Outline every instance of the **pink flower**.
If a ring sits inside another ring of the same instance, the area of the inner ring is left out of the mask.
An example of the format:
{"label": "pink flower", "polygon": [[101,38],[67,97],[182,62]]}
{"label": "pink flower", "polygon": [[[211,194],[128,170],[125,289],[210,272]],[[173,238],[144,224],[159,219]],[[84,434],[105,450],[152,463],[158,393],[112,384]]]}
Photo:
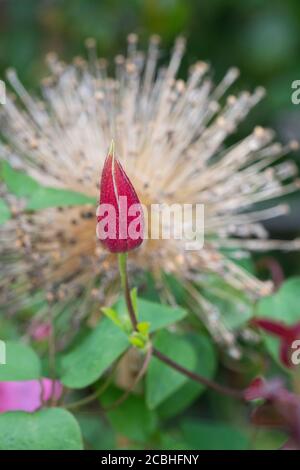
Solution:
{"label": "pink flower", "polygon": [[114,153],[113,141],[104,164],[100,185],[100,202],[97,213],[97,235],[107,249],[113,253],[118,253],[127,252],[137,247],[142,244],[144,233],[144,222],[142,206],[132,184]]}
{"label": "pink flower", "polygon": [[260,377],[253,380],[244,392],[244,396],[247,401],[253,401],[251,400],[261,399],[270,400],[273,398],[275,398],[280,391],[284,390],[284,385],[281,379],[277,378],[267,381]]}
{"label": "pink flower", "polygon": [[51,335],[52,327],[50,323],[42,323],[33,326],[30,332],[32,338],[36,341],[42,341],[47,338]]}
{"label": "pink flower", "polygon": [[62,385],[56,380],[53,387],[53,380],[44,377],[41,381],[37,380],[22,381],[16,382],[0,382],[0,413],[19,410],[29,412],[34,412],[42,406],[43,402],[47,402],[51,398],[59,399],[62,393]]}
{"label": "pink flower", "polygon": [[257,399],[263,399],[264,403],[258,406],[253,410],[251,418],[253,424],[258,426],[279,427],[286,430],[289,434],[289,440],[283,448],[295,447],[300,448],[300,397],[294,393],[285,388],[283,381],[277,378],[267,381],[261,378],[256,378],[248,387],[244,392],[244,396],[247,401],[251,401]]}
{"label": "pink flower", "polygon": [[276,337],[280,340],[280,358],[283,364],[287,367],[292,367],[293,363],[292,365],[290,358],[290,351],[292,343],[296,340],[300,339],[300,323],[290,326],[278,321],[265,318],[254,318],[251,323],[255,326],[260,328],[266,332]]}

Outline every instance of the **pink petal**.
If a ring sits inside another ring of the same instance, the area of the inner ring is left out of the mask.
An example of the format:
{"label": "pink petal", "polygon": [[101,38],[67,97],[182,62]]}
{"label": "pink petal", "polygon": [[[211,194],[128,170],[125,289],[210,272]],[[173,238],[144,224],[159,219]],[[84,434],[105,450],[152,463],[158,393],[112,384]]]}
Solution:
{"label": "pink petal", "polygon": [[31,334],[32,338],[36,341],[41,341],[49,337],[52,329],[51,324],[47,323],[41,323],[41,324],[34,326],[34,327],[31,332]]}
{"label": "pink petal", "polygon": [[263,399],[270,400],[277,396],[278,393],[284,389],[284,385],[282,380],[277,378],[267,381],[260,377],[253,380],[244,392],[244,396],[247,401],[250,401],[258,399]]}
{"label": "pink petal", "polygon": [[[19,410],[30,412],[32,412],[38,409],[42,406],[42,401],[48,401],[53,395],[56,400],[62,395],[62,385],[56,380],[53,387],[53,380],[44,377],[41,381],[35,380],[12,382],[0,382],[0,413]],[[43,395],[43,400],[41,399]]]}

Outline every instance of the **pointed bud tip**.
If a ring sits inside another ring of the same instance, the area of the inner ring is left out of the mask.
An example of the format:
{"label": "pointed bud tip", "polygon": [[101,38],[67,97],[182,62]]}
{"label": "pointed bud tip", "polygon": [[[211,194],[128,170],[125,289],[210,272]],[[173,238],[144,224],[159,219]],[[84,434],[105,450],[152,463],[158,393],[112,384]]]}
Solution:
{"label": "pointed bud tip", "polygon": [[132,184],[125,172],[121,164],[115,155],[114,141],[112,140],[110,145],[108,154],[103,167],[100,185],[100,203],[97,210],[97,237],[110,252],[117,253],[127,252],[137,247],[143,242],[144,236],[144,222],[143,209],[138,197]]}
{"label": "pointed bud tip", "polygon": [[114,157],[115,155],[115,144],[113,139],[112,138],[108,152],[108,156],[110,156]]}

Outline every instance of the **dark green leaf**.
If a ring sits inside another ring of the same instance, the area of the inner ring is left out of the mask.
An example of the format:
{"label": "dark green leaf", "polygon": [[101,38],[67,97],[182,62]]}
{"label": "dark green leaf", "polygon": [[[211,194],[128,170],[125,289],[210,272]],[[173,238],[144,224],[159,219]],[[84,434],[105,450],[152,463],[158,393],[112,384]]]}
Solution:
{"label": "dark green leaf", "polygon": [[87,412],[76,415],[76,418],[80,426],[85,444],[85,446],[89,451],[89,449],[96,450],[110,450],[115,448],[115,436],[113,431],[109,425],[105,423],[103,419],[98,415],[93,412]]}
{"label": "dark green leaf", "polygon": [[[162,362],[155,357],[153,357],[150,362],[146,378],[146,400],[150,409],[156,408],[160,404],[187,382],[187,377]],[[195,370],[197,363],[197,354],[193,347],[187,340],[180,336],[166,331],[160,331],[157,335],[154,342],[155,347],[169,357],[183,366],[190,370]]]}
{"label": "dark green leaf", "polygon": [[[178,391],[174,393],[165,401],[161,405],[158,410],[161,417],[165,418],[169,418],[183,411],[194,402],[206,388],[204,385],[199,384],[189,379]],[[196,372],[205,377],[211,379],[215,375],[217,363],[216,353],[212,343],[208,337],[200,334],[189,334],[184,336],[193,346],[197,355],[197,365],[195,369]]]}
{"label": "dark green leaf", "polygon": [[225,423],[215,422],[187,420],[183,423],[182,428],[185,441],[189,444],[190,449],[205,450],[244,450],[249,448],[249,439],[243,430]]}
{"label": "dark green leaf", "polygon": [[[157,423],[157,417],[154,411],[148,409],[142,396],[131,395],[121,404],[114,409],[106,413],[113,427],[117,433],[122,435],[133,441],[139,442],[143,442],[147,441],[156,429]],[[115,402],[124,392],[111,387],[101,397],[101,402],[104,406],[108,406]]]}

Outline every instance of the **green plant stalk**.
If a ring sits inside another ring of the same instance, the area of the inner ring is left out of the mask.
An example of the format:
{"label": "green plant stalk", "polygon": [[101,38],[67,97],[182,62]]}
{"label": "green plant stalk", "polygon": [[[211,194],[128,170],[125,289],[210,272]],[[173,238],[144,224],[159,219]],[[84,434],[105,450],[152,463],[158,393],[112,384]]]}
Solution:
{"label": "green plant stalk", "polygon": [[135,312],[132,303],[129,285],[128,281],[127,268],[127,253],[119,253],[118,256],[119,266],[119,270],[121,279],[121,283],[122,289],[124,293],[127,307],[130,318],[131,323],[134,330],[137,331],[137,324],[138,324]]}
{"label": "green plant stalk", "polygon": [[[232,389],[229,387],[224,386],[191,371],[182,366],[155,348],[152,348],[152,353],[155,357],[180,373],[197,382],[216,391],[217,392],[237,399],[244,400],[243,391]],[[128,280],[127,269],[127,253],[122,253],[118,255],[121,283],[124,293],[127,307],[132,326],[136,332],[138,323],[135,312],[133,307]]]}

